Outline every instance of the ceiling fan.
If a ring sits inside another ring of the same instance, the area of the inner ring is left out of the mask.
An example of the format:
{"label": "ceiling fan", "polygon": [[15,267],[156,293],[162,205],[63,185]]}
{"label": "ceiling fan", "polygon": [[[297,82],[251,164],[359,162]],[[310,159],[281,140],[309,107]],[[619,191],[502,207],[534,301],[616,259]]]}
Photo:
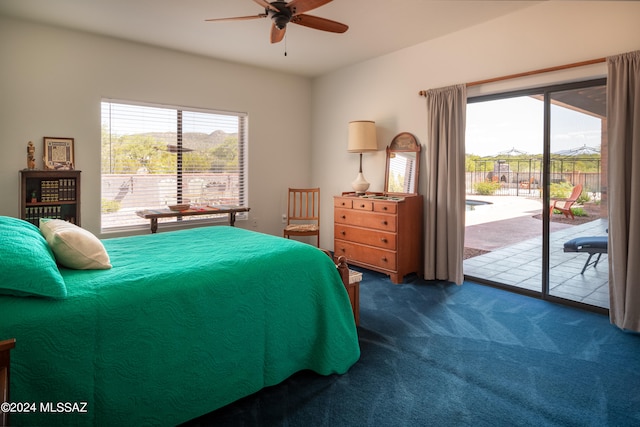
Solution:
{"label": "ceiling fan", "polygon": [[283,39],[286,31],[286,24],[292,23],[319,30],[337,33],[343,33],[347,31],[348,26],[338,22],[323,18],[305,14],[306,12],[319,7],[332,1],[333,0],[293,0],[289,2],[283,1],[278,1],[268,2],[265,0],[252,0],[257,4],[265,8],[265,12],[257,15],[211,19],[207,19],[208,22],[232,21],[256,19],[270,17],[272,21],[270,37],[271,43],[278,43]]}

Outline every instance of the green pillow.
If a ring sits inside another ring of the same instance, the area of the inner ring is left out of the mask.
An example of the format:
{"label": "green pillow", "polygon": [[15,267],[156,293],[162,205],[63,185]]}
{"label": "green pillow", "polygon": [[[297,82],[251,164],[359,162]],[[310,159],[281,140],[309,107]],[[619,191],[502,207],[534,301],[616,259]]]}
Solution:
{"label": "green pillow", "polygon": [[54,256],[45,239],[36,226],[23,220],[10,217],[0,216],[0,278],[0,294],[19,296],[40,296],[56,298],[64,298],[68,295],[65,283],[58,269]]}

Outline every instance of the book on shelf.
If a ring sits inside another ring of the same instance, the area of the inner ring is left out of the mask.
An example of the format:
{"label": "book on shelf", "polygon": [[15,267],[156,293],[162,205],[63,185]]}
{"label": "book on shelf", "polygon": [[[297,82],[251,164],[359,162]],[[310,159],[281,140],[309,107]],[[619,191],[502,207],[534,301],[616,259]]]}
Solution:
{"label": "book on shelf", "polygon": [[36,207],[26,207],[25,215],[25,219],[29,222],[39,227],[39,222],[41,218],[60,219],[64,219],[69,220],[66,218],[62,218],[61,206],[40,206]]}
{"label": "book on shelf", "polygon": [[60,178],[62,179],[50,180],[42,180],[40,184],[40,195],[41,193],[40,202],[46,203],[64,201],[74,201],[76,198],[76,180],[72,178]]}

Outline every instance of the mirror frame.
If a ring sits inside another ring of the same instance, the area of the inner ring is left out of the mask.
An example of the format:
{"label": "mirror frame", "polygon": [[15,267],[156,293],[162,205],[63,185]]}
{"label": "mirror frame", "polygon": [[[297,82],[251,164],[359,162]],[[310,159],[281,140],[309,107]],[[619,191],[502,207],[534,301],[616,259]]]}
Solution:
{"label": "mirror frame", "polygon": [[[413,134],[406,132],[402,132],[394,137],[390,144],[386,149],[387,154],[385,175],[384,192],[385,195],[418,195],[419,174],[420,158],[421,146],[417,141]],[[389,178],[390,162],[395,153],[399,153],[400,152],[412,152],[416,153],[416,161],[414,171],[414,182],[415,184],[413,193],[405,193],[391,192],[387,191],[389,186]]]}

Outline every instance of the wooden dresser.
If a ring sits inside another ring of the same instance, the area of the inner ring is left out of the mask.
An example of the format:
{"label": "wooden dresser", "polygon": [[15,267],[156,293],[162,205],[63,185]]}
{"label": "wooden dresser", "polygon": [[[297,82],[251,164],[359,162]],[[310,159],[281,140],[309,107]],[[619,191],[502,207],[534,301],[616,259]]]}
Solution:
{"label": "wooden dresser", "polygon": [[346,256],[348,263],[387,274],[394,284],[402,283],[405,275],[414,272],[421,276],[423,268],[423,199],[421,195],[411,195],[396,197],[343,195],[334,197],[334,253],[336,257],[342,255]]}

